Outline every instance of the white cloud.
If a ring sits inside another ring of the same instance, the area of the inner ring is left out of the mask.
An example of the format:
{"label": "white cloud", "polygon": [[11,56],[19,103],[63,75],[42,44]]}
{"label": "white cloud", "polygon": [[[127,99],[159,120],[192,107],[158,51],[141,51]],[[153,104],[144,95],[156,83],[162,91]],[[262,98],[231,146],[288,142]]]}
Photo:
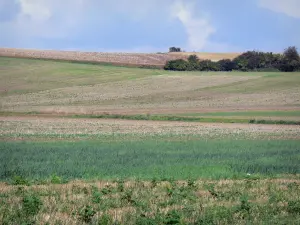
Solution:
{"label": "white cloud", "polygon": [[20,0],[21,14],[20,16],[28,16],[34,21],[45,21],[47,20],[52,16],[51,7],[49,7],[49,2],[41,0]]}
{"label": "white cloud", "polygon": [[187,1],[178,0],[174,4],[172,8],[172,13],[175,18],[179,19],[185,28],[188,36],[188,47],[187,45],[188,50],[200,51],[201,50],[206,46],[208,42],[211,35],[217,31],[213,28],[213,27],[209,22],[208,20],[203,17],[199,17],[199,15],[195,16],[194,17],[193,10],[193,3],[187,3]]}
{"label": "white cloud", "polygon": [[[57,0],[15,0],[19,6],[19,12],[14,19],[5,23],[0,24],[0,29],[2,29],[9,27],[9,31],[14,37],[15,38],[19,37],[17,41],[19,43],[30,43],[32,38],[62,38],[66,37],[71,34],[73,30],[77,27],[79,20],[83,11],[83,0],[63,0],[65,1]],[[4,31],[8,31],[6,28]],[[4,0],[9,1],[11,0]]]}
{"label": "white cloud", "polygon": [[300,18],[300,0],[259,0],[258,4],[259,4],[260,7],[265,8],[272,11],[279,13],[283,13],[291,17],[298,18]]}

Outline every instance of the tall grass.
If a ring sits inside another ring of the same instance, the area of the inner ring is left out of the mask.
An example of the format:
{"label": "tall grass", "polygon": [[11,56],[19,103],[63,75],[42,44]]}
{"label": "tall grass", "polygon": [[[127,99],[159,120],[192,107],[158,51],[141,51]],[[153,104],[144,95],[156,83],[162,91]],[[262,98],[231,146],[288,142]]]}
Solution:
{"label": "tall grass", "polygon": [[127,178],[137,177],[142,179],[163,178],[185,179],[192,178],[210,178],[214,179],[223,178],[245,177],[247,173],[269,176],[288,173],[296,174],[300,173],[300,142],[296,141],[238,140],[233,141],[225,140],[196,140],[183,141],[156,139],[146,140],[116,141],[107,142],[93,141],[69,142],[28,142],[0,143],[0,180],[9,180],[16,176],[20,176],[30,179],[43,179],[55,174],[66,179],[91,179],[95,178],[100,179]]}

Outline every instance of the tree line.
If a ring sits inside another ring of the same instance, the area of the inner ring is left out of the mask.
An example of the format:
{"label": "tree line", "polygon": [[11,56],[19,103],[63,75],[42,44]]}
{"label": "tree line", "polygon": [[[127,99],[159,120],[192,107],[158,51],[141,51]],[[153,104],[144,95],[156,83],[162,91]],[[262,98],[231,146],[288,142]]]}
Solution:
{"label": "tree line", "polygon": [[275,54],[271,52],[248,51],[238,56],[232,60],[228,59],[224,59],[216,62],[209,60],[201,60],[195,55],[190,55],[187,60],[180,59],[176,60],[167,61],[167,62],[164,68],[165,70],[184,71],[278,71],[289,72],[300,71],[300,59],[299,54],[296,47],[289,47],[284,50],[283,54]]}

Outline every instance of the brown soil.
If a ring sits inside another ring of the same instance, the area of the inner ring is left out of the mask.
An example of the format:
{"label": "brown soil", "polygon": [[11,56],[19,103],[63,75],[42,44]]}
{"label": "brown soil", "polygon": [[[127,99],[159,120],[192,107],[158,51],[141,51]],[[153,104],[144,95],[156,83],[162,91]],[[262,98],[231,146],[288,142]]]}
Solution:
{"label": "brown soil", "polygon": [[23,49],[4,48],[0,48],[0,56],[23,58],[46,59],[61,60],[80,61],[91,62],[108,63],[116,65],[133,66],[151,65],[160,67],[165,65],[166,61],[177,59],[186,59],[187,57],[183,55],[160,54],[150,53],[115,53],[93,52],[65,51],[45,50]]}

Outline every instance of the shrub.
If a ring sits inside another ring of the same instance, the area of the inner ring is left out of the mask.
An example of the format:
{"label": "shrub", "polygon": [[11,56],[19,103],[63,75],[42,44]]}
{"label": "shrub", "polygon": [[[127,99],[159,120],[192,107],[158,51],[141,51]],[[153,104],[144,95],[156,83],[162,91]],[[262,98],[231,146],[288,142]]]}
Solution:
{"label": "shrub", "polygon": [[166,70],[182,71],[186,71],[189,67],[189,63],[186,61],[182,59],[177,59],[179,60],[172,60],[167,62],[164,68]]}

